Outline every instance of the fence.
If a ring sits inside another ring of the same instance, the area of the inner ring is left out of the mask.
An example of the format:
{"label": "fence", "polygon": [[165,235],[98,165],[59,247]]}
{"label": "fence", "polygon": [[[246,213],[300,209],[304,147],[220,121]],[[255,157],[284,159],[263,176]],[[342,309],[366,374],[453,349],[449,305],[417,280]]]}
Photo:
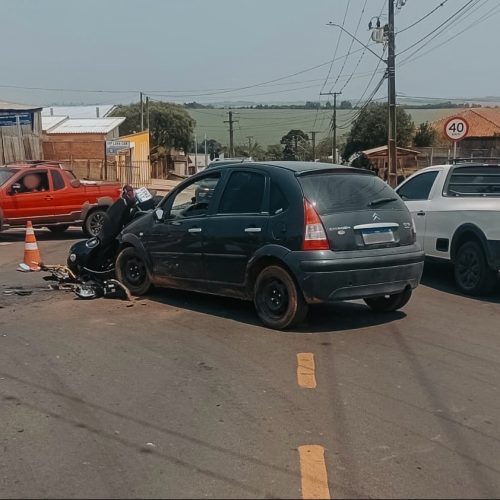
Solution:
{"label": "fence", "polygon": [[149,186],[153,177],[153,167],[149,161],[136,161],[112,162],[108,161],[104,168],[105,172],[104,176],[105,180],[116,181],[120,182],[122,184],[129,184],[136,188],[143,186]]}

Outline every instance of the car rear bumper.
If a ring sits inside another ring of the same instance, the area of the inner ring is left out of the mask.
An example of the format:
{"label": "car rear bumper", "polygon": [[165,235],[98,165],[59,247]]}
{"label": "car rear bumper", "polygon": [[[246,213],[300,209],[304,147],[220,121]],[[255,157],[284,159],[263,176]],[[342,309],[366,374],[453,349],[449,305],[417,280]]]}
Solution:
{"label": "car rear bumper", "polygon": [[287,263],[294,272],[307,302],[312,303],[330,302],[340,300],[349,300],[398,293],[408,287],[413,288],[417,287],[421,278],[424,262],[424,254],[417,245],[402,250],[401,247],[371,251],[368,257],[365,252],[360,251],[352,252],[317,252],[294,252],[289,255],[290,259]]}

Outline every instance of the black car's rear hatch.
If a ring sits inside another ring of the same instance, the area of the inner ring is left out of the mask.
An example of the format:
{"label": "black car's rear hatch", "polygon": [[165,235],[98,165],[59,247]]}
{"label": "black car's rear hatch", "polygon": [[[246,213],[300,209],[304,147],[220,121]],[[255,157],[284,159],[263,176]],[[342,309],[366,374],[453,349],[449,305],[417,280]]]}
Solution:
{"label": "black car's rear hatch", "polygon": [[413,226],[411,216],[404,203],[390,186],[376,176],[355,172],[310,172],[298,176],[305,197],[313,206],[320,218],[325,230],[332,250],[340,251],[409,245],[414,243]]}

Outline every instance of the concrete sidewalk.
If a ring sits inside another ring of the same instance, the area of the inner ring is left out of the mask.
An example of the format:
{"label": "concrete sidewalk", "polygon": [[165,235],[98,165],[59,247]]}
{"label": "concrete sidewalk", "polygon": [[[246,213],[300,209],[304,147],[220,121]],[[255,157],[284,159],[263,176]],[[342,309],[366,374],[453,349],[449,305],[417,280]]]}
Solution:
{"label": "concrete sidewalk", "polygon": [[151,179],[151,183],[148,187],[148,189],[156,191],[156,195],[165,195],[179,184],[182,180],[174,179]]}

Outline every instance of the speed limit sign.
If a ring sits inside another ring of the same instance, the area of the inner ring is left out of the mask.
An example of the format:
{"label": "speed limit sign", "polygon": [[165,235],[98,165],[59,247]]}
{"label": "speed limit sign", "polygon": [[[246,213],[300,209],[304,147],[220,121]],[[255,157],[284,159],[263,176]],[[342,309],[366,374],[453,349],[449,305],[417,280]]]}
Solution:
{"label": "speed limit sign", "polygon": [[467,135],[469,128],[467,121],[461,117],[452,117],[447,120],[444,127],[446,136],[453,141],[458,141],[462,139]]}

